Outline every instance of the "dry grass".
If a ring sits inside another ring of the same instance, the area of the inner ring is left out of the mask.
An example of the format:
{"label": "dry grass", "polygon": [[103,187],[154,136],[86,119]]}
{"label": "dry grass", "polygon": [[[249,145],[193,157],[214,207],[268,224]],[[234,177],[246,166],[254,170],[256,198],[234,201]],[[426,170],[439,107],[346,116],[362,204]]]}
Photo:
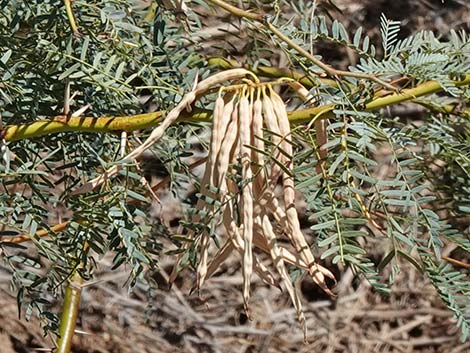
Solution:
{"label": "dry grass", "polygon": [[[262,352],[320,352],[342,353],[367,352],[394,352],[447,353],[468,352],[470,345],[458,343],[458,333],[449,311],[445,309],[427,282],[412,267],[404,266],[389,297],[383,297],[373,292],[365,282],[355,280],[349,270],[343,271],[336,288],[339,294],[336,300],[328,299],[307,277],[297,284],[309,332],[308,336],[309,344],[303,344],[304,337],[296,322],[296,313],[289,302],[288,294],[274,289],[255,277],[252,283],[252,297],[250,303],[253,321],[247,320],[243,310],[242,290],[243,286],[241,269],[236,258],[227,261],[212,278],[206,282],[200,296],[187,294],[194,283],[193,273],[187,272],[177,278],[176,284],[169,291],[166,272],[154,275],[161,287],[149,301],[144,286],[139,286],[129,296],[124,285],[127,276],[125,272],[109,272],[112,260],[107,258],[99,263],[98,281],[84,290],[78,330],[88,333],[75,335],[73,353],[96,352],[130,353],[137,352],[212,352],[217,353]],[[17,319],[16,300],[8,294],[6,273],[2,272],[2,300],[0,309],[2,353],[31,352],[33,348],[50,348],[50,340],[41,336],[35,322],[29,323]],[[171,261],[162,263],[168,270]]]}

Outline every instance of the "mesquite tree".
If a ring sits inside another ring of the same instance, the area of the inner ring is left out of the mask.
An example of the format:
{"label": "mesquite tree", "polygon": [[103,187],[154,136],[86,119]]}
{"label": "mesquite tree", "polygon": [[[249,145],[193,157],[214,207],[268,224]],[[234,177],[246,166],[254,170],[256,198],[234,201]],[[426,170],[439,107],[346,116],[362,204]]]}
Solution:
{"label": "mesquite tree", "polygon": [[[327,265],[341,263],[368,280],[375,289],[387,294],[402,260],[411,263],[428,277],[445,303],[454,313],[465,341],[470,327],[470,282],[460,261],[440,255],[443,245],[452,243],[469,253],[470,179],[470,114],[466,107],[470,96],[470,34],[453,30],[440,37],[425,31],[406,37],[399,36],[400,22],[377,17],[382,42],[372,41],[361,27],[350,34],[341,23],[319,11],[314,1],[276,2],[260,6],[255,2],[225,2],[221,0],[163,3],[142,0],[44,1],[5,1],[0,4],[0,81],[1,147],[0,242],[2,262],[11,269],[11,282],[21,308],[40,317],[46,329],[58,332],[58,352],[69,352],[82,284],[92,277],[95,256],[114,253],[114,269],[125,263],[130,271],[130,286],[145,279],[145,272],[157,270],[159,256],[165,252],[176,256],[172,280],[184,266],[192,266],[197,272],[195,288],[199,288],[232,253],[238,253],[242,263],[244,307],[249,314],[250,280],[254,274],[270,285],[286,288],[303,327],[302,303],[291,281],[298,271],[304,271],[325,291],[334,297],[334,277]],[[198,203],[186,206],[183,235],[148,214],[159,188],[167,188],[180,197],[189,184],[198,189]],[[230,30],[244,33],[249,40],[235,59],[207,41],[215,41],[203,23],[220,24],[215,14],[228,18],[235,26]],[[356,64],[340,70],[314,54],[318,42],[348,48],[358,59]],[[415,122],[387,113],[385,109],[405,102],[422,107],[422,118]],[[300,228],[296,206],[295,189],[305,197],[313,238],[306,238]],[[168,176],[154,186],[145,175],[144,154],[159,160]],[[378,264],[368,256],[367,239],[378,236],[387,242],[387,251]],[[50,312],[47,296],[64,297],[61,318]],[[192,136],[200,136],[208,156],[193,156]],[[199,178],[192,169],[204,163],[205,173]],[[162,246],[163,237],[175,244],[169,250]],[[379,149],[387,149],[387,161],[380,160]],[[390,265],[392,274],[386,279],[381,273]],[[381,163],[388,164],[388,173],[380,173]],[[276,64],[278,56],[288,63],[282,67]],[[316,259],[310,248],[320,249]]]}

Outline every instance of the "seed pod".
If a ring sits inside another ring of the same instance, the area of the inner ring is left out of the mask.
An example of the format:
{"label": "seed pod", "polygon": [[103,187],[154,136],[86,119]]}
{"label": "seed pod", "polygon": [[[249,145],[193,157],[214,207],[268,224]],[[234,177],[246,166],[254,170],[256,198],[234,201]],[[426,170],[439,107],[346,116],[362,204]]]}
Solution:
{"label": "seed pod", "polygon": [[[226,131],[218,131],[219,136],[223,136],[217,156],[214,156],[214,167],[208,177],[214,187],[218,189],[218,193],[217,197],[223,204],[227,204],[227,196],[228,186],[225,178],[230,162],[230,154],[237,137],[238,127],[239,103],[237,102],[235,106],[231,105],[228,108],[232,107],[232,111],[229,109],[223,111],[222,122],[227,121],[226,116],[230,113],[231,118],[227,126]],[[203,233],[201,236],[200,251],[200,259],[197,271],[197,288],[200,288],[203,284],[208,273],[208,257],[209,243],[210,239],[207,233]]]}
{"label": "seed pod", "polygon": [[272,89],[270,89],[270,96],[277,124],[279,127],[280,134],[282,139],[281,145],[284,151],[290,156],[290,161],[292,158],[292,149],[291,136],[290,125],[287,114],[286,108],[284,103],[278,94]]}
{"label": "seed pod", "polygon": [[[234,105],[237,95],[229,93],[223,100],[224,106],[221,107],[220,99],[218,99],[219,105],[215,104],[213,127],[211,142],[211,147],[209,153],[209,162],[206,168],[203,179],[201,183],[201,193],[208,196],[213,199],[223,199],[223,195],[218,195],[213,192],[208,190],[207,185],[211,185],[221,193],[220,186],[220,182],[217,178],[217,160],[221,153],[221,148],[223,144],[223,140],[226,136],[226,131],[230,122],[232,115],[238,115],[238,111]],[[197,288],[200,288],[203,284],[207,275],[208,258],[208,254],[210,242],[210,236],[205,232],[200,235],[200,258],[197,271]],[[205,205],[209,212],[213,209],[213,205]],[[200,209],[199,199],[197,208]]]}
{"label": "seed pod", "polygon": [[263,120],[262,111],[263,107],[261,97],[261,92],[259,89],[255,91],[256,96],[253,105],[253,110],[251,126],[251,145],[254,147],[251,152],[251,156],[253,163],[252,167],[254,176],[253,189],[254,198],[259,199],[265,187],[266,182],[266,178],[264,166],[264,156],[260,151],[265,151],[265,145],[263,139]]}
{"label": "seed pod", "polygon": [[291,281],[283,260],[282,254],[277,244],[276,237],[268,217],[264,215],[262,223],[264,234],[268,242],[268,245],[270,249],[270,254],[277,270],[287,290],[295,308],[298,318],[300,324],[303,330],[304,334],[304,340],[306,340],[307,330],[305,321],[305,317],[302,309],[302,305],[299,297]]}
{"label": "seed pod", "polygon": [[[220,141],[224,134],[224,116],[233,112],[233,96],[228,100],[228,104],[225,103],[226,97],[219,96],[216,101],[214,108],[212,130],[210,146],[208,155],[208,159],[201,183],[200,191],[202,195],[205,195],[212,199],[216,199],[218,197],[213,192],[209,190],[208,186],[213,184],[213,176],[216,160],[221,143]],[[200,236],[200,260],[198,265],[197,278],[197,287],[200,288],[205,278],[207,270],[208,253],[209,243],[209,235],[204,231]],[[201,199],[199,199],[195,208],[201,211],[204,207],[210,211],[214,207],[206,203]],[[194,222],[199,222],[201,218],[197,215],[191,219]],[[193,232],[190,232],[190,237],[194,236]]]}
{"label": "seed pod", "polygon": [[[327,293],[334,296],[327,286],[321,268],[316,263],[309,246],[300,228],[297,211],[295,207],[295,193],[293,176],[284,172],[283,177],[284,200],[287,225],[288,230],[287,234],[293,245],[303,261],[309,266],[309,273],[313,280]],[[274,109],[282,135],[284,139],[283,145],[284,149],[288,154],[292,154],[292,146],[288,139],[290,135],[290,127],[286,109],[283,101],[274,91],[270,91]],[[292,159],[285,165],[291,173],[293,169]]]}
{"label": "seed pod", "polygon": [[307,89],[300,83],[296,81],[287,81],[287,83],[297,94],[304,102],[309,102],[313,101],[313,97]]}
{"label": "seed pod", "polygon": [[238,102],[237,102],[231,115],[231,118],[224,135],[219,153],[217,157],[215,170],[214,177],[214,184],[216,187],[220,187],[222,181],[225,177],[230,163],[230,157],[232,149],[237,142],[236,140],[238,132]]}
{"label": "seed pod", "polygon": [[216,101],[214,108],[213,115],[212,131],[211,135],[210,144],[207,161],[203,177],[201,181],[200,190],[201,194],[208,194],[208,185],[212,184],[211,176],[213,173],[214,166],[220,143],[219,140],[221,139],[220,134],[222,121],[224,113],[228,110],[232,111],[234,106],[226,105],[223,97],[219,96]]}
{"label": "seed pod", "polygon": [[253,264],[252,246],[253,230],[253,203],[252,178],[250,151],[249,146],[251,142],[251,129],[250,127],[252,118],[250,113],[252,112],[247,94],[241,94],[239,105],[239,124],[240,146],[242,169],[242,183],[244,183],[242,190],[242,200],[241,204],[242,210],[242,216],[244,248],[243,259],[243,292],[245,311],[248,311],[248,303],[250,295],[250,287]]}
{"label": "seed pod", "polygon": [[[326,169],[326,158],[328,157],[328,153],[327,149],[321,147],[328,143],[327,126],[327,120],[323,119],[317,119],[314,123],[315,126],[316,140],[318,148],[318,155],[320,160],[316,167],[317,174],[322,174],[322,169]],[[305,102],[310,105],[314,102],[314,98],[310,92],[301,84],[295,81],[288,81],[288,83]]]}
{"label": "seed pod", "polygon": [[225,105],[221,115],[221,119],[219,119],[219,124],[213,128],[217,130],[217,138],[214,142],[214,151],[212,154],[213,160],[213,164],[211,167],[211,173],[213,177],[211,182],[214,184],[215,182],[214,178],[216,173],[215,168],[216,161],[219,154],[222,143],[234,110],[234,106],[237,95],[230,92],[224,97]]}
{"label": "seed pod", "polygon": [[282,171],[279,164],[283,164],[285,160],[284,156],[280,153],[278,149],[281,145],[280,130],[274,110],[272,101],[268,94],[263,90],[263,100],[262,98],[264,120],[266,124],[268,130],[270,130],[272,134],[271,138],[273,143],[275,147],[272,158],[277,160],[277,163],[272,161],[270,164],[269,183],[272,190],[277,183],[277,181],[280,176]]}
{"label": "seed pod", "polygon": [[246,76],[252,76],[256,82],[258,79],[252,72],[242,68],[236,68],[217,73],[213,75],[198,83],[196,87],[193,92],[197,95],[205,92],[216,85],[225,83],[225,82],[233,80],[240,79]]}

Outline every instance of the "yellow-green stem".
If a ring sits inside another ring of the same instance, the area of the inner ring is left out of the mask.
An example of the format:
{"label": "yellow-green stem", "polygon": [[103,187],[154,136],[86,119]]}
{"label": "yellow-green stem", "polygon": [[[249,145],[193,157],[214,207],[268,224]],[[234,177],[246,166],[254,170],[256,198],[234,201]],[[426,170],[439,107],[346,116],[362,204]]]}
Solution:
{"label": "yellow-green stem", "polygon": [[[408,89],[405,89],[397,93],[375,99],[371,102],[366,105],[366,110],[372,110],[399,103],[417,98],[425,95],[429,95],[443,90],[442,86],[438,82],[434,81],[429,81],[419,85],[416,87]],[[470,74],[466,74],[464,80],[452,82],[457,86],[462,86],[470,84]]]}
{"label": "yellow-green stem", "polygon": [[[286,68],[280,68],[265,66],[258,66],[254,67],[245,65],[243,67],[251,71],[257,76],[278,78],[289,77],[297,81],[303,85],[309,88],[316,86],[320,83],[334,87],[338,85],[337,81],[331,79],[315,77],[315,80],[304,73]],[[209,66],[214,68],[225,69],[230,69],[238,67],[242,67],[237,61],[228,59],[221,57],[209,57],[207,60]]]}
{"label": "yellow-green stem", "polygon": [[[83,132],[106,133],[115,133],[123,131],[132,131],[156,126],[162,119],[165,112],[157,112],[130,116],[97,118],[87,117],[68,117],[61,116],[48,120],[44,120],[22,125],[8,125],[0,133],[0,137],[7,141],[13,141],[37,137],[53,133],[73,131]],[[403,90],[383,97],[379,97],[374,99],[362,107],[355,107],[360,111],[370,111],[411,100],[444,90],[437,81],[430,81],[421,84],[413,88]],[[318,119],[331,117],[334,105],[325,105],[306,109],[293,111],[289,113],[289,120],[294,124],[310,122],[314,119]],[[186,113],[180,117],[178,121],[183,122],[193,122],[210,121],[212,112],[205,110],[197,109],[190,113]],[[455,81],[454,84],[458,86],[470,85],[470,74],[467,74],[462,81]]]}
{"label": "yellow-green stem", "polygon": [[66,289],[60,322],[59,333],[60,336],[58,340],[56,353],[69,353],[71,349],[74,332],[78,315],[83,280],[79,273],[75,271],[69,284]]}
{"label": "yellow-green stem", "polygon": [[[361,111],[370,111],[401,103],[438,92],[443,90],[442,86],[437,81],[429,81],[412,88],[403,90],[399,92],[388,95],[389,96],[379,97],[374,99],[363,107],[357,107],[357,110]],[[289,113],[289,120],[293,123],[302,123],[307,121],[311,121],[312,118],[326,118],[331,116],[331,113],[334,108],[334,105],[326,105],[308,109],[295,111]],[[462,81],[453,81],[456,86],[470,85],[470,74],[467,74]]]}
{"label": "yellow-green stem", "polygon": [[77,35],[79,34],[78,27],[73,12],[71,2],[71,0],[64,0],[64,3],[67,15],[70,25],[71,28],[74,34]]}
{"label": "yellow-green stem", "polygon": [[58,116],[48,120],[41,120],[29,124],[13,126],[6,126],[3,137],[7,141],[12,141],[39,136],[53,133],[73,131],[86,132],[96,132],[100,133],[107,132],[134,131],[132,130],[145,128],[157,125],[161,120],[162,112],[135,115],[124,117],[103,117],[99,118],[87,117],[74,117]]}
{"label": "yellow-green stem", "polygon": [[[290,69],[264,66],[260,66],[252,67],[244,64],[244,67],[259,76],[276,78],[287,77],[292,78],[308,88],[317,87],[319,83],[334,87],[338,87],[338,82],[331,79],[317,77],[313,79],[304,73]],[[420,105],[432,111],[436,111],[448,114],[456,114],[465,118],[470,118],[470,110],[458,110],[456,106],[451,104],[442,106],[436,106],[428,102],[416,100],[420,95],[412,98],[400,95],[398,100],[403,99]],[[228,59],[221,57],[211,57],[207,59],[209,67],[228,70],[233,68],[241,67],[237,61]],[[393,95],[381,98],[381,100],[374,101],[367,105],[368,110],[372,110],[376,104],[382,105],[388,102],[395,104],[397,97]],[[318,108],[319,115],[324,117],[324,113],[332,110],[332,107],[326,107]],[[464,85],[468,84],[467,76],[465,80],[455,83],[458,85]],[[428,92],[425,95],[433,93],[432,90],[433,87],[427,87]],[[437,91],[442,90],[440,86],[437,88],[435,83],[431,83]],[[418,90],[422,90],[426,84]],[[304,111],[302,111],[301,116],[303,115]]]}

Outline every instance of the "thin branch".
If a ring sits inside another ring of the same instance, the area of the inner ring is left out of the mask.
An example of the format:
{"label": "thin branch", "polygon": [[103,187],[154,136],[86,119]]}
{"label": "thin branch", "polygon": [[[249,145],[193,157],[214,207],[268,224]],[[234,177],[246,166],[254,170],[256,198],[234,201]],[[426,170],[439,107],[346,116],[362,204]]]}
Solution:
{"label": "thin branch", "polygon": [[211,3],[214,5],[224,9],[225,10],[238,17],[240,17],[248,19],[255,21],[262,22],[264,21],[264,16],[260,14],[258,14],[244,10],[229,4],[221,0],[209,0],[207,1]]}
{"label": "thin branch", "polygon": [[222,8],[227,11],[236,16],[259,22],[264,27],[271,32],[281,40],[285,42],[289,47],[297,51],[301,55],[309,60],[314,64],[320,68],[331,77],[339,79],[339,77],[350,77],[370,80],[394,92],[398,90],[396,87],[388,83],[373,75],[366,74],[341,70],[338,70],[327,64],[326,64],[304,49],[281,32],[276,26],[269,22],[267,17],[240,9],[221,0],[207,0],[212,4]]}
{"label": "thin branch", "polygon": [[64,0],[64,3],[67,15],[68,21],[69,19],[70,26],[74,35],[79,35],[78,25],[77,24],[73,13],[72,6],[71,4],[72,0]]}
{"label": "thin branch", "polygon": [[[51,234],[51,230],[53,232],[58,232],[62,231],[68,227],[70,223],[70,221],[66,221],[61,223],[60,223],[53,226],[48,229],[42,229],[36,232],[35,237],[41,238],[47,236]],[[21,243],[27,241],[32,240],[32,236],[28,234],[21,234],[21,235],[5,239],[1,239],[0,244],[3,243]]]}
{"label": "thin branch", "polygon": [[446,256],[442,256],[441,258],[446,261],[453,264],[454,265],[459,267],[468,268],[466,269],[470,268],[470,263],[465,262]]}
{"label": "thin branch", "polygon": [[280,39],[288,44],[288,46],[296,50],[300,54],[322,69],[331,77],[350,77],[369,80],[375,82],[380,85],[394,92],[398,90],[396,87],[388,83],[373,75],[362,73],[339,70],[336,69],[331,66],[324,63],[313,55],[304,49],[299,45],[286,36],[276,27],[272,24],[266,21],[265,26]]}

